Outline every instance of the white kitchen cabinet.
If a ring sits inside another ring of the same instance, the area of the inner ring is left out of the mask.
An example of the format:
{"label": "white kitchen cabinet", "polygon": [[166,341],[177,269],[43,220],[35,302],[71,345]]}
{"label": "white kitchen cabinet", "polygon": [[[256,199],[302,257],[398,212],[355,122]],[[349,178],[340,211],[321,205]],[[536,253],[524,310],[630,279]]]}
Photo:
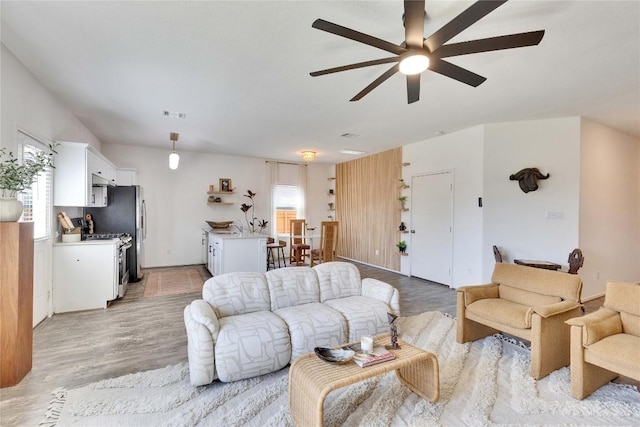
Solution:
{"label": "white kitchen cabinet", "polygon": [[89,201],[89,206],[94,207],[105,207],[108,205],[108,201],[107,186],[92,186],[92,196]]}
{"label": "white kitchen cabinet", "polygon": [[96,241],[88,242],[84,241],[76,243],[55,243],[53,247],[53,313],[59,313],[91,309],[106,308],[109,301],[115,300],[118,296],[118,250],[117,243],[113,241]]}
{"label": "white kitchen cabinet", "polygon": [[137,174],[136,169],[118,168],[116,171],[116,185],[121,186],[130,186],[137,185]]}
{"label": "white kitchen cabinet", "polygon": [[208,260],[207,265],[208,269],[213,276],[231,272],[257,272],[262,273],[266,272],[266,246],[267,236],[258,234],[247,233],[240,235],[217,234],[209,231],[208,246]]}
{"label": "white kitchen cabinet", "polygon": [[101,206],[93,203],[93,189],[94,183],[103,186],[116,184],[116,175],[115,166],[87,143],[63,142],[56,149],[58,153],[54,160],[55,167],[54,172],[54,206],[71,206],[78,207]]}

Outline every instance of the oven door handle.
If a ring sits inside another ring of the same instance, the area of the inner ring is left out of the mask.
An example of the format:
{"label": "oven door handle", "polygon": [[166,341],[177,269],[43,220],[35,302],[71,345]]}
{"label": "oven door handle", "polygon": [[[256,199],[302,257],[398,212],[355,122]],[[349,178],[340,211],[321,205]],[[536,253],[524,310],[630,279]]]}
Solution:
{"label": "oven door handle", "polygon": [[131,248],[132,244],[133,243],[128,243],[126,244],[122,246],[121,245],[121,249],[125,250]]}

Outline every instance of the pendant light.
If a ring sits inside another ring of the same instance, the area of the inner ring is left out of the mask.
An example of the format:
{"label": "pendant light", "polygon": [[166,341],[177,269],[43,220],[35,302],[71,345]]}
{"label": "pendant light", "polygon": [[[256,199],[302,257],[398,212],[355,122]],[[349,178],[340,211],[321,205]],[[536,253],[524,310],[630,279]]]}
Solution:
{"label": "pendant light", "polygon": [[169,165],[170,169],[174,170],[178,168],[179,162],[179,156],[176,152],[175,146],[176,142],[178,139],[179,134],[177,133],[172,132],[171,134],[170,132],[170,138],[172,142],[173,140],[173,150],[169,157]]}

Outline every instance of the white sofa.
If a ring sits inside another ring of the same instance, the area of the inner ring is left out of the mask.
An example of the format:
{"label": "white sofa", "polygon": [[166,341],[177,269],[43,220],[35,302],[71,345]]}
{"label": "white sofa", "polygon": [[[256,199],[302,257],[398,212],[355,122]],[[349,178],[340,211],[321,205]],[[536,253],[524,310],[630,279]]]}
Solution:
{"label": "white sofa", "polygon": [[317,346],[328,347],[359,339],[361,335],[382,333],[389,330],[387,312],[399,315],[399,295],[397,290],[388,284],[372,278],[360,279],[359,271],[353,264],[342,262],[329,262],[312,267],[290,267],[273,270],[266,273],[229,273],[214,277],[204,282],[203,299],[194,301],[184,309],[184,318],[188,339],[188,354],[191,385],[206,385],[217,379],[226,382],[252,377],[276,371],[285,367],[297,357],[311,351]]}

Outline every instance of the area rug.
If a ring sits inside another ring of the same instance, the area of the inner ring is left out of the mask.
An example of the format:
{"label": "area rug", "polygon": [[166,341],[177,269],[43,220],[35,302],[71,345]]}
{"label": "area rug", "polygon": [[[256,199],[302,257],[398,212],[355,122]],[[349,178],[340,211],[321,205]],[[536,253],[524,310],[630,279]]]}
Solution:
{"label": "area rug", "polygon": [[[640,425],[640,395],[634,387],[610,383],[582,401],[570,398],[569,368],[563,368],[537,382],[528,375],[530,356],[528,348],[495,335],[470,344],[460,345],[455,342],[455,319],[438,312],[429,312],[397,320],[401,339],[438,355],[441,387],[439,402],[431,403],[420,398],[399,383],[394,373],[361,382],[331,393],[325,404],[325,426],[482,426],[489,425]],[[287,399],[288,369],[260,377],[229,383],[215,382],[208,386],[194,387],[189,384],[187,363],[156,370],[137,373],[102,381],[74,390],[54,390],[55,398],[48,410],[46,425],[72,426],[292,426]]]}
{"label": "area rug", "polygon": [[186,293],[201,292],[203,287],[203,280],[200,273],[197,269],[172,269],[165,271],[158,271],[150,272],[146,279],[143,297],[152,297],[181,294]]}

